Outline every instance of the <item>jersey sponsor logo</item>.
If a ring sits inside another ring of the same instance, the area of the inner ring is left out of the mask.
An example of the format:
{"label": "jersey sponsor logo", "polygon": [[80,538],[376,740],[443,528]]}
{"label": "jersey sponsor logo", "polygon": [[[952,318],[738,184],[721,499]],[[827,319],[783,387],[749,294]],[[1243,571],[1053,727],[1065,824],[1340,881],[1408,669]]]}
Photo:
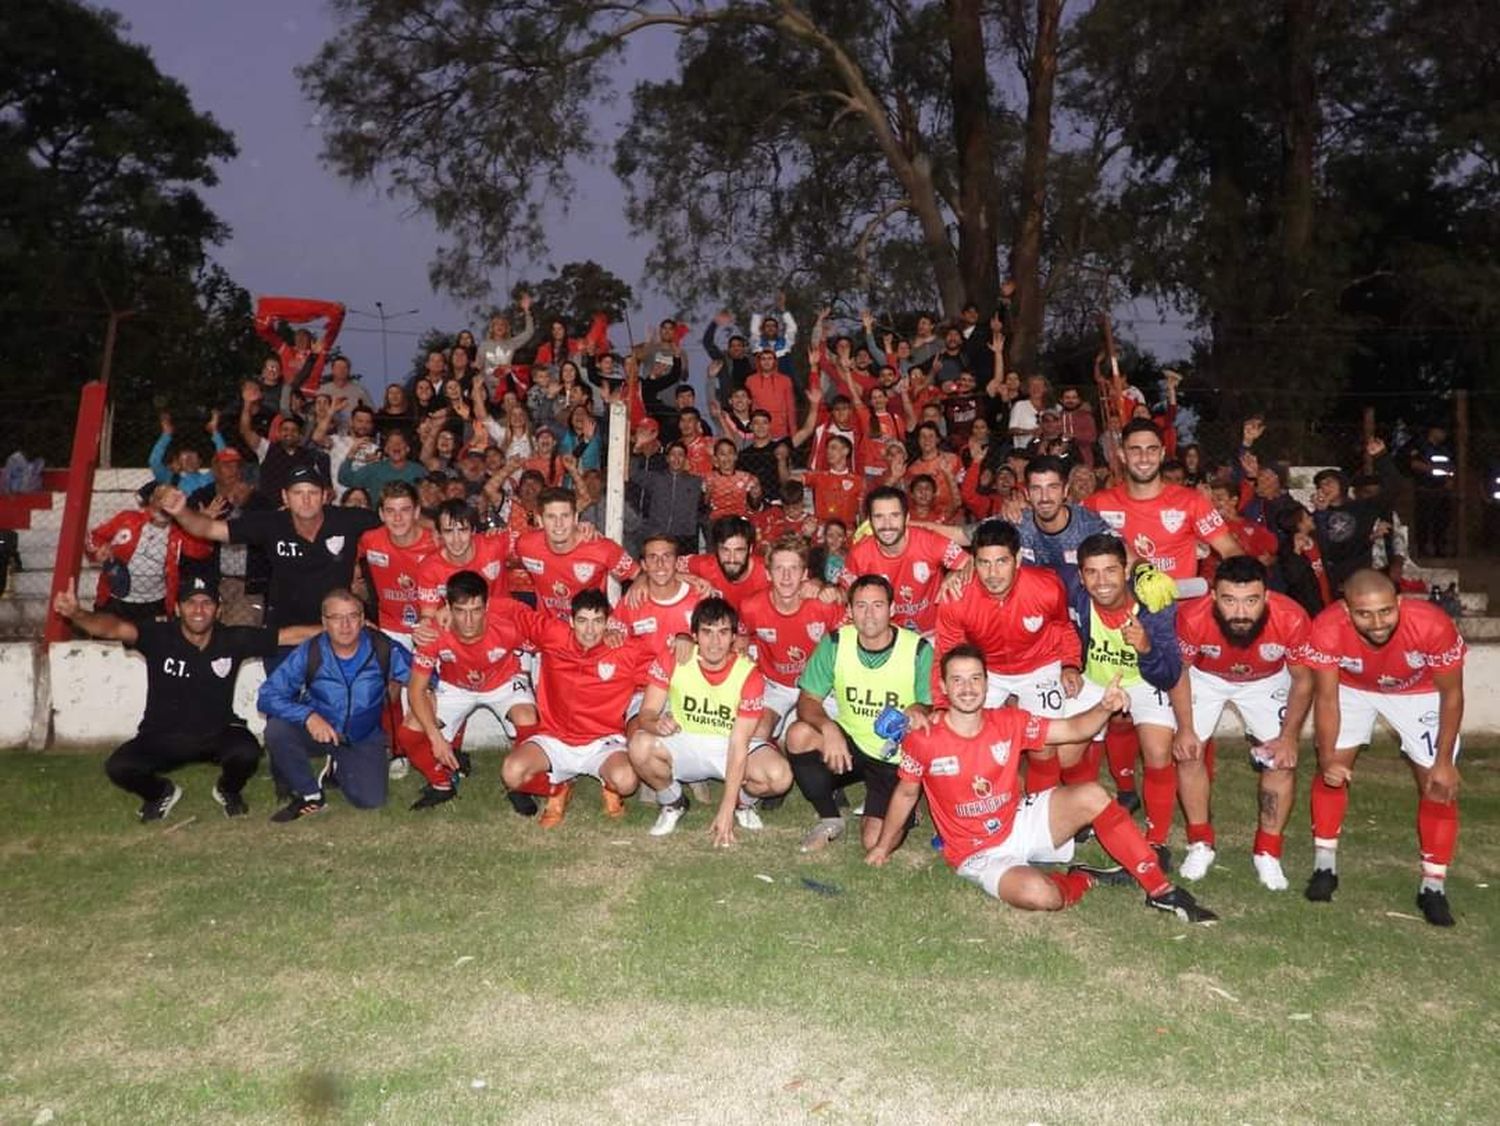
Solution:
{"label": "jersey sponsor logo", "polygon": [[934,776],[956,776],[959,772],[959,762],[957,756],[945,756],[933,759],[928,769],[928,773]]}
{"label": "jersey sponsor logo", "polygon": [[383,567],[389,566],[390,558],[386,552],[372,550],[366,553],[367,558],[372,565]]}
{"label": "jersey sponsor logo", "polygon": [[1339,667],[1343,670],[1355,674],[1361,674],[1363,671],[1363,664],[1362,659],[1354,657],[1340,657],[1338,661]]}
{"label": "jersey sponsor logo", "polygon": [[1229,667],[1229,671],[1232,676],[1241,677],[1248,677],[1253,670],[1250,665],[1242,663],[1237,663]]}
{"label": "jersey sponsor logo", "polygon": [[486,654],[486,659],[493,663],[497,663],[503,659],[507,652],[505,647],[490,648]]}
{"label": "jersey sponsor logo", "polygon": [[1031,713],[1028,720],[1024,738],[1028,745],[1034,745],[1040,740],[1044,719]]}
{"label": "jersey sponsor logo", "polygon": [[1430,711],[1425,713],[1420,717],[1418,722],[1423,726],[1429,728],[1438,726],[1439,722],[1439,718],[1438,713]]}
{"label": "jersey sponsor logo", "polygon": [[1099,514],[1110,528],[1116,531],[1120,531],[1124,527],[1126,520],[1126,515],[1123,511],[1115,510],[1099,510]]}
{"label": "jersey sponsor logo", "polygon": [[1010,757],[1012,744],[1011,740],[1002,740],[991,745],[990,750],[991,756],[997,764],[1002,766],[1006,764]]}
{"label": "jersey sponsor logo", "polygon": [[984,798],[990,796],[992,792],[992,784],[988,778],[982,775],[975,775],[971,781],[971,788],[976,797]]}
{"label": "jersey sponsor logo", "polygon": [[825,624],[821,622],[813,622],[807,624],[806,629],[807,636],[812,642],[817,643],[825,635]]}
{"label": "jersey sponsor logo", "polygon": [[599,662],[597,666],[597,672],[598,676],[601,681],[607,681],[611,680],[616,671],[616,666],[611,662]]}
{"label": "jersey sponsor logo", "polygon": [[1425,655],[1419,651],[1406,651],[1403,655],[1408,666],[1414,670],[1423,668],[1427,664]]}
{"label": "jersey sponsor logo", "polygon": [[466,681],[471,687],[476,688],[482,686],[484,679],[484,675],[482,670],[472,669],[466,673]]}
{"label": "jersey sponsor logo", "polygon": [[1063,553],[1064,562],[1071,565],[1077,565],[1077,553],[1076,549],[1066,549]]}
{"label": "jersey sponsor logo", "polygon": [[773,627],[760,627],[755,630],[757,639],[773,644],[777,641],[777,630]]}
{"label": "jersey sponsor logo", "polygon": [[410,592],[417,588],[417,583],[414,577],[402,571],[396,578],[396,584],[401,590]]}
{"label": "jersey sponsor logo", "polygon": [[417,623],[419,615],[414,604],[407,603],[402,611],[401,618],[403,625],[410,627],[414,627]]}
{"label": "jersey sponsor logo", "polygon": [[1199,647],[1199,652],[1204,656],[1214,658],[1220,657],[1222,650],[1219,645],[1211,644],[1204,644]]}
{"label": "jersey sponsor logo", "polygon": [[456,653],[449,649],[441,649],[438,654],[439,661],[450,663],[456,662],[457,658]]}
{"label": "jersey sponsor logo", "polygon": [[579,582],[589,582],[595,574],[598,568],[593,563],[574,563],[572,566],[572,573]]}
{"label": "jersey sponsor logo", "polygon": [[1025,629],[1029,632],[1034,633],[1040,630],[1044,622],[1044,618],[1039,615],[1034,616],[1026,616],[1022,618],[1022,623]]}
{"label": "jersey sponsor logo", "polygon": [[1169,532],[1174,534],[1180,531],[1185,523],[1187,515],[1184,510],[1176,509],[1164,509],[1159,514],[1162,525]]}
{"label": "jersey sponsor logo", "polygon": [[919,560],[914,563],[912,569],[912,574],[916,581],[925,583],[931,576],[931,570],[926,561]]}
{"label": "jersey sponsor logo", "polygon": [[998,818],[988,818],[983,823],[983,827],[987,835],[993,835],[1000,830],[1002,823]]}
{"label": "jersey sponsor logo", "polygon": [[544,562],[538,559],[522,556],[521,561],[525,570],[534,575],[539,575],[543,573],[544,569]]}
{"label": "jersey sponsor logo", "polygon": [[1285,653],[1285,647],[1276,643],[1262,643],[1259,647],[1259,653],[1262,659],[1266,661],[1273,661],[1281,659]]}
{"label": "jersey sponsor logo", "polygon": [[1029,547],[1022,546],[1020,555],[1023,562],[1035,564],[1036,560],[1035,552]]}
{"label": "jersey sponsor logo", "polygon": [[295,542],[278,540],[275,546],[275,554],[280,558],[300,558],[302,554],[301,545]]}
{"label": "jersey sponsor logo", "polygon": [[658,626],[657,619],[653,616],[639,619],[633,624],[632,632],[637,635],[649,635],[657,632]]}
{"label": "jersey sponsor logo", "polygon": [[327,550],[331,555],[336,555],[340,554],[344,547],[346,541],[343,535],[329,536],[324,542]]}
{"label": "jersey sponsor logo", "polygon": [[1133,539],[1132,544],[1133,549],[1138,557],[1149,560],[1154,560],[1156,556],[1156,546],[1153,540],[1143,533],[1137,533]]}
{"label": "jersey sponsor logo", "polygon": [[214,675],[221,679],[225,678],[229,675],[233,668],[233,660],[229,657],[219,657],[210,662],[210,668]]}
{"label": "jersey sponsor logo", "polygon": [[795,645],[787,647],[786,653],[787,659],[795,665],[799,665],[805,662],[807,655],[806,651]]}

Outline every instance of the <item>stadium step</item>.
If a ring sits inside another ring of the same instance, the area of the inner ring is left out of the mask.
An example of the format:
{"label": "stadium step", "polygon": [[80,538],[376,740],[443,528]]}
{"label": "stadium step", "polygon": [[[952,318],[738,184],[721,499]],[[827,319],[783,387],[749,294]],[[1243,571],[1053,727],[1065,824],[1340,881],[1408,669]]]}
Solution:
{"label": "stadium step", "polygon": [[1459,631],[1466,641],[1473,643],[1500,641],[1500,617],[1463,617],[1458,620]]}

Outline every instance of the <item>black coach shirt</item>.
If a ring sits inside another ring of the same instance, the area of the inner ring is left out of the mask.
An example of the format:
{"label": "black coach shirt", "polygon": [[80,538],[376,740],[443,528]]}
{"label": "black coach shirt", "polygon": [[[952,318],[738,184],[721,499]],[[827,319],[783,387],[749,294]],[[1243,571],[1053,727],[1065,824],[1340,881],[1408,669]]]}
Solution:
{"label": "black coach shirt", "polygon": [[349,586],[353,579],[357,545],[361,533],[379,526],[379,518],[369,509],[325,507],[321,525],[314,540],[306,540],[296,532],[290,511],[247,512],[228,521],[230,542],[260,546],[271,563],[271,576],[266,609],[266,625],[282,626],[319,624],[321,599],[332,589]]}
{"label": "black coach shirt", "polygon": [[206,646],[201,650],[184,636],[179,620],[146,622],[137,626],[138,639],[133,647],[146,658],[148,679],[146,708],[139,727],[140,733],[212,734],[242,720],[233,712],[234,675],[244,659],[273,656],[277,651],[277,631],[269,628],[214,626]]}

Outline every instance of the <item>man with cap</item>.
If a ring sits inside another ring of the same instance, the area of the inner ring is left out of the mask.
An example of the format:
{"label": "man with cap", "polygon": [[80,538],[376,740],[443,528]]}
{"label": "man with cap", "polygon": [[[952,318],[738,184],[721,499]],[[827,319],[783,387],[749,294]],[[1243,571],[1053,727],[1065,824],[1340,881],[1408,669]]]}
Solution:
{"label": "man with cap", "polygon": [[229,818],[249,812],[241,791],[257,769],[261,748],[232,706],[237,671],[244,659],[274,655],[279,640],[291,645],[317,632],[317,627],[297,627],[281,630],[216,625],[219,591],[210,580],[200,576],[185,580],[175,620],[133,622],[115,614],[83,611],[74,592],[61,592],[54,601],[54,611],[94,638],[119,641],[143,654],[147,672],[147,704],[136,735],[113,752],[104,765],[111,782],[142,799],[138,815],[142,823],[163,820],[182,796],[182,788],[162,774],[193,762],[217,763],[221,772],[211,794]]}

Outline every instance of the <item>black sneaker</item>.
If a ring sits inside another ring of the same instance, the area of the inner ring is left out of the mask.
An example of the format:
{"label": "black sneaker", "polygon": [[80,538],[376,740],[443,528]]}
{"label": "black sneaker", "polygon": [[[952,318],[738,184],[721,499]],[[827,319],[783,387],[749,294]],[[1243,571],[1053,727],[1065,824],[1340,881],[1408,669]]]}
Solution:
{"label": "black sneaker", "polygon": [[1338,876],[1334,871],[1327,869],[1316,869],[1308,881],[1304,894],[1307,900],[1315,902],[1331,902],[1339,884]]}
{"label": "black sneaker", "polygon": [[313,797],[298,797],[272,815],[270,821],[278,823],[287,823],[323,812],[327,807],[326,799],[320,794]]}
{"label": "black sneaker", "polygon": [[1116,802],[1129,813],[1133,815],[1140,809],[1141,801],[1137,791],[1132,789],[1118,791],[1115,798]]}
{"label": "black sneaker", "polygon": [[275,780],[273,784],[275,802],[279,804],[284,804],[290,801],[295,796],[292,791],[289,785],[279,780]]}
{"label": "black sneaker", "polygon": [[174,783],[169,782],[170,790],[161,798],[143,802],[138,811],[138,816],[141,822],[146,823],[158,821],[165,819],[183,795],[182,789]]}
{"label": "black sneaker", "polygon": [[1088,875],[1095,886],[1123,886],[1135,883],[1134,877],[1121,865],[1108,866],[1085,864],[1072,864],[1066,869],[1070,873],[1082,873]]}
{"label": "black sneaker", "polygon": [[330,753],[326,758],[323,766],[318,776],[318,782],[320,790],[333,789],[338,789],[339,787],[334,756]]}
{"label": "black sneaker", "polygon": [[248,815],[249,809],[241,793],[237,792],[226,792],[216,784],[212,791],[213,798],[222,808],[226,817],[233,818]]}
{"label": "black sneaker", "polygon": [[1428,923],[1442,927],[1453,927],[1455,923],[1445,892],[1437,889],[1426,889],[1419,892],[1416,902]]}
{"label": "black sneaker", "polygon": [[1193,924],[1211,924],[1218,921],[1218,915],[1199,905],[1188,891],[1174,886],[1164,893],[1155,897],[1147,896],[1146,903],[1150,908],[1173,914],[1182,921]]}
{"label": "black sneaker", "polygon": [[1164,844],[1151,846],[1155,854],[1159,866],[1163,875],[1170,874],[1171,868],[1172,856],[1170,848]]}
{"label": "black sneaker", "polygon": [[536,815],[539,808],[534,796],[514,791],[507,791],[506,798],[515,812],[524,817],[532,817]]}
{"label": "black sneaker", "polygon": [[414,811],[433,808],[450,801],[456,797],[456,792],[453,788],[441,789],[425,785],[419,797],[409,808]]}
{"label": "black sneaker", "polygon": [[460,750],[456,750],[454,756],[458,763],[458,774],[464,778],[468,778],[472,772],[472,759],[470,753]]}

